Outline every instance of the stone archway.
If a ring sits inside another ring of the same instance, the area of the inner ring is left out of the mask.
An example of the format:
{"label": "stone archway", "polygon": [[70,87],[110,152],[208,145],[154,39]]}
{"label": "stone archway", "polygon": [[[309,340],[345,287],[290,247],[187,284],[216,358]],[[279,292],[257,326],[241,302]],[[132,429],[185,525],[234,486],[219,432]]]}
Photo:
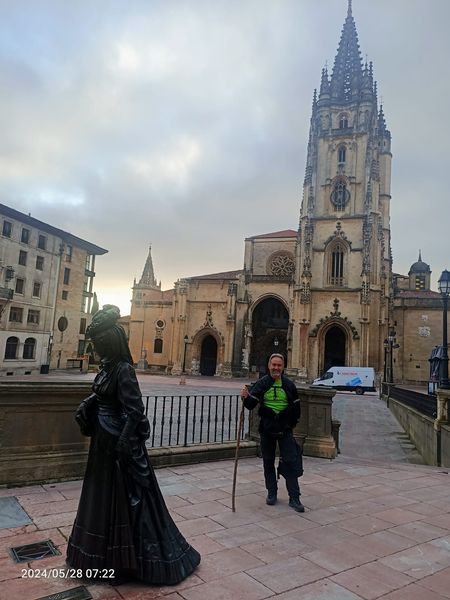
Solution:
{"label": "stone archway", "polygon": [[278,352],[284,355],[287,361],[287,337],[289,322],[289,314],[283,302],[273,297],[268,297],[258,303],[253,311],[252,318],[252,339],[249,364],[251,370],[260,373],[265,373],[269,356],[274,352]]}
{"label": "stone archway", "polygon": [[326,371],[333,366],[346,366],[346,362],[347,338],[346,333],[342,328],[337,325],[333,325],[325,332],[324,337],[323,364],[322,372]]}
{"label": "stone archway", "polygon": [[212,335],[208,335],[203,338],[201,343],[200,360],[200,374],[207,376],[214,376],[216,372],[217,363],[218,345],[216,339]]}

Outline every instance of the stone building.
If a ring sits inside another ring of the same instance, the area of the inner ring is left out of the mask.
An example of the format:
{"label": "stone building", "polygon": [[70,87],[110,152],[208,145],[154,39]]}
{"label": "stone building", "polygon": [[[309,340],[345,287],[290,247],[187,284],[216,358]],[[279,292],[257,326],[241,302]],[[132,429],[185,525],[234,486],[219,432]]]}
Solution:
{"label": "stone building", "polygon": [[2,279],[0,290],[0,375],[34,373],[49,368],[66,368],[79,364],[79,358],[85,354],[85,330],[90,321],[90,315],[93,292],[93,279],[95,275],[95,256],[105,254],[107,250],[4,205],[0,205],[1,232],[0,241],[0,275]]}
{"label": "stone building", "polygon": [[[135,357],[146,361],[150,368],[177,374],[184,370],[205,375],[246,375],[264,370],[269,355],[276,350],[286,355],[288,374],[301,381],[311,380],[333,365],[372,366],[382,374],[385,360],[385,342],[397,322],[394,362],[398,376],[420,381],[424,379],[431,344],[437,344],[438,294],[429,290],[429,275],[425,273],[423,287],[417,291],[415,276],[393,278],[390,221],[391,183],[391,134],[387,128],[383,108],[378,102],[372,63],[362,62],[350,1],[332,71],[323,68],[319,91],[314,90],[299,227],[246,238],[243,269],[177,280],[174,289],[163,291],[156,281],[150,251],[141,279],[134,283],[130,321],[130,344]],[[433,326],[427,338],[424,333],[432,320]],[[419,261],[410,269],[415,275]],[[417,346],[417,334],[424,344]]]}

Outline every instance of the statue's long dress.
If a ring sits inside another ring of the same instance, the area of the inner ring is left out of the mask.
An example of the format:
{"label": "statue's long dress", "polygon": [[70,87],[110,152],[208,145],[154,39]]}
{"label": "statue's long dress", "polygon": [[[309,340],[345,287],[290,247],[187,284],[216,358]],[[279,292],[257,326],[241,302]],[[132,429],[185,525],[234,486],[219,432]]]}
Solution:
{"label": "statue's long dress", "polygon": [[[149,434],[149,424],[145,415],[140,391],[133,367],[125,362],[107,363],[94,380],[93,391],[98,396],[93,406],[91,443],[78,511],[68,545],[67,562],[70,567],[83,570],[89,576],[94,576],[96,570],[113,569],[116,577],[137,579],[149,584],[170,585],[176,584],[191,574],[200,562],[200,555],[182,536],[168,512],[145,447],[145,442]],[[119,460],[115,448],[118,438],[123,428],[129,421],[134,433],[132,437],[133,452],[131,459]]]}

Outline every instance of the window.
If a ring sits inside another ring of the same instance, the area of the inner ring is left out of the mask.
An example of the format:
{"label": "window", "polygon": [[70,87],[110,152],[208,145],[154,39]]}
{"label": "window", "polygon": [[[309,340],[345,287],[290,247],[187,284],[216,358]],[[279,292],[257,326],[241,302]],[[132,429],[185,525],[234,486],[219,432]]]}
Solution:
{"label": "window", "polygon": [[66,262],[71,262],[72,260],[73,248],[71,245],[67,245],[66,248]]}
{"label": "window", "polygon": [[348,127],[348,119],[346,115],[341,115],[339,121],[339,129],[347,129]]}
{"label": "window", "polygon": [[33,285],[33,297],[37,297],[40,298],[41,296],[41,283],[39,282],[34,282]]}
{"label": "window", "polygon": [[70,268],[65,267],[64,272],[63,283],[66,285],[68,285],[70,281]]}
{"label": "window", "polygon": [[12,233],[12,223],[8,221],[4,220],[3,223],[2,235],[6,237],[10,238]]}
{"label": "window", "polygon": [[18,294],[24,294],[25,282],[25,280],[20,278],[18,278],[16,279],[15,288],[15,293]]}
{"label": "window", "polygon": [[18,265],[26,266],[27,262],[27,252],[23,250],[20,250],[19,253]]}
{"label": "window", "polygon": [[38,248],[46,251],[47,237],[41,234],[39,234],[38,239]]}
{"label": "window", "polygon": [[162,353],[163,345],[163,340],[159,338],[158,338],[154,340],[154,353]]}
{"label": "window", "polygon": [[27,323],[34,324],[39,324],[40,320],[40,311],[38,310],[33,309],[29,309],[27,319]]}
{"label": "window", "polygon": [[36,259],[36,269],[42,271],[44,268],[44,257],[40,256],[37,256]]}
{"label": "window", "polygon": [[6,342],[5,352],[4,359],[7,360],[13,360],[17,358],[18,349],[19,343],[19,339],[16,337],[9,337]]}
{"label": "window", "polygon": [[63,290],[62,293],[62,298],[63,300],[67,300],[68,298],[69,292],[65,290]]}
{"label": "window", "polygon": [[425,289],[425,276],[423,275],[416,275],[415,282],[415,289],[419,291]]}
{"label": "window", "polygon": [[33,359],[35,358],[35,354],[36,342],[35,338],[27,338],[24,343],[23,356],[24,359]]}
{"label": "window", "polygon": [[63,316],[59,318],[58,323],[58,330],[62,332],[66,330],[68,326],[68,319],[64,316]]}
{"label": "window", "polygon": [[18,307],[11,307],[10,310],[9,321],[11,322],[22,323],[23,319],[23,309]]}
{"label": "window", "polygon": [[21,242],[27,244],[29,243],[30,235],[30,230],[25,228],[22,228],[21,235]]}
{"label": "window", "polygon": [[329,272],[330,273],[329,282],[331,285],[338,286],[342,286],[344,282],[344,262],[345,250],[342,244],[338,243],[332,249],[330,253],[330,260],[331,262]]}
{"label": "window", "polygon": [[338,162],[341,163],[345,163],[346,159],[346,149],[344,146],[340,146],[338,152]]}
{"label": "window", "polygon": [[80,320],[80,324],[79,333],[81,334],[85,334],[86,330],[86,318],[81,318]]}

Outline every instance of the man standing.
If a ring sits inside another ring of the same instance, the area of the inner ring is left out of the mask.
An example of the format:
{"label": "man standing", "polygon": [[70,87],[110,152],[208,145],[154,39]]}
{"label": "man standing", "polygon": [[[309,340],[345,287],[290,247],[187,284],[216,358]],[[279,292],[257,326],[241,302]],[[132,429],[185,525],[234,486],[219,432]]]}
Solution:
{"label": "man standing", "polygon": [[266,502],[269,506],[277,503],[277,480],[275,468],[275,457],[277,441],[279,446],[282,468],[278,470],[286,478],[286,485],[289,496],[289,506],[298,512],[304,512],[304,507],[300,501],[300,491],[298,481],[300,471],[298,446],[293,436],[293,430],[300,417],[300,403],[296,387],[293,382],[283,375],[284,365],[284,357],[280,354],[271,354],[268,364],[269,374],[262,377],[253,385],[250,392],[245,385],[240,392],[246,409],[251,410],[259,404],[259,410],[260,422],[259,429],[267,495]]}

